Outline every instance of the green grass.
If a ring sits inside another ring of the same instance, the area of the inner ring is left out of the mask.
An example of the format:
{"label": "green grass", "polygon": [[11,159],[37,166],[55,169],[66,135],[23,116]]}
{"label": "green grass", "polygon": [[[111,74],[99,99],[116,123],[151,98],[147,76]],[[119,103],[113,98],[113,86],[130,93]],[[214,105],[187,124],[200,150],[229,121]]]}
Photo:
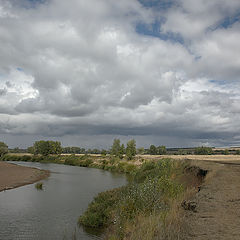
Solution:
{"label": "green grass", "polygon": [[119,240],[125,238],[130,224],[136,224],[136,220],[139,216],[147,218],[153,216],[161,216],[162,222],[161,226],[164,226],[164,220],[166,215],[170,210],[172,201],[176,199],[184,192],[184,188],[177,180],[178,176],[182,174],[185,165],[179,162],[177,163],[169,159],[164,159],[154,162],[155,161],[145,163],[139,168],[128,166],[124,163],[119,163],[118,166],[120,170],[125,172],[127,171],[122,169],[132,169],[131,173],[133,180],[126,186],[109,191],[101,193],[90,203],[87,210],[79,219],[79,224],[88,227],[110,227],[113,233],[108,236],[108,239],[115,239]]}

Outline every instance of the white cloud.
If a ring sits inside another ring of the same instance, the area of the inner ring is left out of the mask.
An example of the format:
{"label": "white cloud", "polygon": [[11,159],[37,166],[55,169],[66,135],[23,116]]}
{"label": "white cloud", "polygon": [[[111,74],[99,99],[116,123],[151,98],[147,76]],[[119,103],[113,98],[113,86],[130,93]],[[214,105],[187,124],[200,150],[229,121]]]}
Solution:
{"label": "white cloud", "polygon": [[105,136],[126,135],[137,136],[142,140],[144,135],[148,145],[148,140],[166,139],[170,145],[178,145],[181,138],[183,143],[217,143],[219,138],[226,138],[225,142],[219,139],[219,144],[226,144],[240,128],[238,115],[240,90],[238,85],[239,77],[239,21],[227,28],[217,27],[226,17],[235,15],[240,5],[237,1],[196,1],[181,0],[166,11],[159,11],[167,20],[159,29],[164,33],[180,34],[184,40],[184,44],[136,33],[136,23],[151,24],[156,16],[156,10],[149,8],[145,8],[137,0],[129,1],[125,0],[121,1],[108,0],[100,1],[54,0],[39,4],[32,8],[25,8],[26,0],[23,5],[14,1],[0,1],[0,116],[1,114],[0,131],[4,136],[14,134],[38,136],[58,137],[64,140],[64,136],[85,135],[87,143],[92,135]]}

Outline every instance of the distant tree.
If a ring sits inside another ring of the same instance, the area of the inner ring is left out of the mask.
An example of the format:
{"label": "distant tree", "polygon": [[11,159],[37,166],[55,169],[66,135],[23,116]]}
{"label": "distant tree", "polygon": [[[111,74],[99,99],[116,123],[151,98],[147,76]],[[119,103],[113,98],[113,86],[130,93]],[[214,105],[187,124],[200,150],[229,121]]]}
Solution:
{"label": "distant tree", "polygon": [[182,149],[179,149],[177,153],[179,155],[186,155],[187,153],[187,151]]}
{"label": "distant tree", "polygon": [[107,151],[104,149],[102,149],[101,154],[102,156],[106,156],[107,155]]}
{"label": "distant tree", "polygon": [[0,157],[1,157],[7,153],[8,153],[8,147],[4,142],[0,142]]}
{"label": "distant tree", "polygon": [[49,145],[49,154],[61,154],[62,152],[62,150],[61,143],[57,141],[47,141]]}
{"label": "distant tree", "polygon": [[229,150],[227,149],[225,149],[223,153],[225,155],[229,155]]}
{"label": "distant tree", "polygon": [[208,147],[207,147],[201,146],[203,147],[198,147],[194,149],[194,154],[199,155],[211,155],[213,152],[212,148]]}
{"label": "distant tree", "polygon": [[155,145],[151,145],[149,149],[150,156],[151,155],[156,155],[157,153],[157,149]]}
{"label": "distant tree", "polygon": [[110,151],[111,153],[111,155],[118,156],[120,155],[121,150],[120,139],[114,139],[113,144]]}
{"label": "distant tree", "polygon": [[119,156],[122,160],[124,153],[125,155],[125,150],[126,152],[124,144],[121,144],[119,154]]}
{"label": "distant tree", "polygon": [[27,148],[27,152],[33,154],[35,153],[35,150],[33,146]]}
{"label": "distant tree", "polygon": [[240,150],[238,150],[240,149],[236,150],[236,154],[239,155],[240,155]]}
{"label": "distant tree", "polygon": [[142,147],[137,149],[137,154],[142,155],[145,153],[145,149]]}
{"label": "distant tree", "polygon": [[167,151],[165,146],[161,146],[157,147],[157,154],[162,155],[168,154],[167,153]]}
{"label": "distant tree", "polygon": [[136,141],[133,139],[127,142],[126,153],[127,158],[130,160],[136,155]]}
{"label": "distant tree", "polygon": [[34,153],[37,154],[41,154],[45,156],[49,155],[50,154],[60,154],[62,152],[61,143],[56,141],[57,142],[51,141],[46,141],[40,140],[42,141],[37,141],[35,142],[33,147],[34,149]]}

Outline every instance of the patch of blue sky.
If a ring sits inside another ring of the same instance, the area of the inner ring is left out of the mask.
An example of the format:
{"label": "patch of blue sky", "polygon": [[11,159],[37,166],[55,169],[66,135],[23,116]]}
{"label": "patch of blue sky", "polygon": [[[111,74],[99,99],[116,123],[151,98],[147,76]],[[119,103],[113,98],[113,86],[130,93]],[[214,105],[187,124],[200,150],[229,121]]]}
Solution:
{"label": "patch of blue sky", "polygon": [[176,1],[174,0],[138,0],[144,7],[153,8],[156,10],[163,9],[161,10],[165,10],[172,7],[174,4],[175,6]]}
{"label": "patch of blue sky", "polygon": [[225,80],[209,80],[209,82],[219,85],[225,85],[230,83]]}
{"label": "patch of blue sky", "polygon": [[21,72],[25,71],[20,67],[17,67],[16,69]]}
{"label": "patch of blue sky", "polygon": [[43,4],[47,2],[48,1],[50,0],[22,0],[18,2],[15,2],[20,6],[27,9],[36,8],[39,4]]}
{"label": "patch of blue sky", "polygon": [[161,25],[164,21],[164,19],[160,20],[155,20],[152,24],[138,23],[136,26],[136,32],[139,34],[153,37],[160,38],[161,40],[174,42],[182,44],[184,44],[184,40],[180,34],[171,32],[163,33],[161,30]]}
{"label": "patch of blue sky", "polygon": [[213,31],[220,28],[224,28],[226,29],[230,27],[237,22],[240,22],[240,8],[235,15],[226,17],[218,23],[216,25],[209,27],[209,29],[207,30]]}

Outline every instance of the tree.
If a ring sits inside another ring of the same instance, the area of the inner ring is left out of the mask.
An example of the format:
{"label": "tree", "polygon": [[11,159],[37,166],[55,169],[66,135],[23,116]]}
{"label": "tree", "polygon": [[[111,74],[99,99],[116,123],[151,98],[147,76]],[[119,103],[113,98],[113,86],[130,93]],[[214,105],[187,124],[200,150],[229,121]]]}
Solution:
{"label": "tree", "polygon": [[194,154],[199,155],[211,155],[213,153],[212,148],[208,147],[207,147],[201,146],[203,147],[198,147],[194,149]]}
{"label": "tree", "polygon": [[42,141],[37,141],[35,142],[33,147],[34,149],[34,154],[41,154],[45,156],[49,155],[50,154],[60,154],[62,152],[61,143],[57,141],[46,141],[40,140]]}
{"label": "tree", "polygon": [[137,149],[137,154],[142,155],[145,153],[145,149],[142,147]]}
{"label": "tree", "polygon": [[120,139],[114,139],[113,144],[110,151],[111,153],[111,155],[118,156],[120,155],[121,149],[120,143]]}
{"label": "tree", "polygon": [[157,154],[162,155],[166,154],[167,152],[166,147],[164,146],[161,146],[157,147]]}
{"label": "tree", "polygon": [[124,153],[125,155],[125,147],[123,143],[120,148],[119,155],[119,156],[122,160]]}
{"label": "tree", "polygon": [[157,148],[153,145],[151,145],[149,149],[150,156],[151,155],[156,155],[157,153]]}
{"label": "tree", "polygon": [[229,150],[227,149],[225,149],[223,154],[225,155],[229,155]]}
{"label": "tree", "polygon": [[33,154],[35,153],[35,150],[33,146],[27,148],[27,152]]}
{"label": "tree", "polygon": [[4,154],[8,153],[8,147],[4,142],[0,142],[0,156],[1,158]]}
{"label": "tree", "polygon": [[127,142],[126,153],[127,158],[130,160],[136,155],[136,141],[133,139]]}

